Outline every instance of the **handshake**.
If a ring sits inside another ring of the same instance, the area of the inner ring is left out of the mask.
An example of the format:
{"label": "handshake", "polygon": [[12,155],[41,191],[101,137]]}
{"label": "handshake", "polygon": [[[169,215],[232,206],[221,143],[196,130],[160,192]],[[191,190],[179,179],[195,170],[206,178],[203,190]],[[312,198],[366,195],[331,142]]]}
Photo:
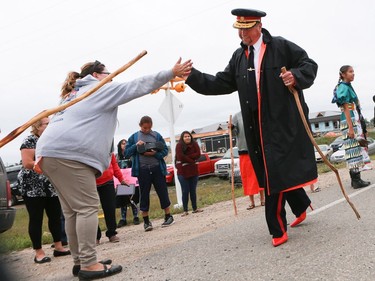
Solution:
{"label": "handshake", "polygon": [[164,148],[164,144],[161,142],[151,142],[149,143],[145,143],[141,145],[137,145],[137,152],[140,154],[144,154],[145,152],[158,151],[162,151]]}

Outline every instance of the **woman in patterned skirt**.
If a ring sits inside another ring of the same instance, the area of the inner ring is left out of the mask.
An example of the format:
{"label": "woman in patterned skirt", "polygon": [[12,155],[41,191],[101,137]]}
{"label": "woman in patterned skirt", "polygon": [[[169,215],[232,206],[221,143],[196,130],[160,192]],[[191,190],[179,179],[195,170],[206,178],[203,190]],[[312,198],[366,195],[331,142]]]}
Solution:
{"label": "woman in patterned skirt", "polygon": [[342,132],[344,141],[343,145],[345,150],[345,156],[351,179],[351,186],[355,189],[368,186],[371,182],[363,181],[360,176],[360,168],[364,166],[364,164],[361,144],[364,145],[366,144],[360,122],[358,111],[360,108],[359,100],[351,84],[354,79],[354,71],[352,66],[345,65],[340,68],[339,77],[339,81],[334,91],[334,97],[331,103],[336,103],[342,112],[340,119],[340,129]]}

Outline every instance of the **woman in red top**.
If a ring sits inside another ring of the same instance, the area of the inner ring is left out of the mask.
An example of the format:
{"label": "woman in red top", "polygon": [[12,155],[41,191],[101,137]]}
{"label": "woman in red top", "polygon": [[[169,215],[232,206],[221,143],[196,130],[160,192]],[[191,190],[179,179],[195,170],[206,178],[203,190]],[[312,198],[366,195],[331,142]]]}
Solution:
{"label": "woman in red top", "polygon": [[181,184],[182,192],[182,196],[183,206],[184,212],[182,216],[188,215],[188,207],[189,193],[193,211],[193,213],[201,212],[203,211],[197,208],[196,195],[196,190],[198,179],[198,167],[196,161],[201,155],[200,149],[197,143],[193,138],[190,132],[184,131],[181,135],[179,141],[176,146],[176,164],[178,179]]}
{"label": "woman in red top", "polygon": [[[96,179],[97,189],[102,207],[107,228],[106,235],[111,243],[120,242],[117,235],[116,226],[116,194],[114,185],[113,176],[114,176],[123,184],[127,184],[124,179],[120,169],[117,162],[115,155],[112,153],[110,165],[109,165],[108,169],[103,172],[101,177]],[[101,243],[100,242],[101,234],[101,230],[98,224],[97,239],[97,244]]]}

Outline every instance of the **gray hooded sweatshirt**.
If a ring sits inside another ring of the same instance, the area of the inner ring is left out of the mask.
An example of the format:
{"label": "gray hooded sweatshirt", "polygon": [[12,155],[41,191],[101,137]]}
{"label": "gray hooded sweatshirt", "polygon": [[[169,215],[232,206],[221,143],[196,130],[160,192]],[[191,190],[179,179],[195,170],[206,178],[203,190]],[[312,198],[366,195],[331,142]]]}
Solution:
{"label": "gray hooded sweatshirt", "polygon": [[[52,117],[49,124],[39,139],[36,148],[36,157],[50,157],[76,161],[86,164],[96,169],[101,173],[109,167],[112,143],[117,122],[117,116],[118,106],[149,93],[163,85],[173,78],[173,74],[172,69],[155,74],[142,77],[129,82],[122,83],[112,82],[106,84],[90,96],[63,111],[56,114]],[[63,103],[81,95],[96,85],[99,81],[89,74],[88,76],[76,81],[76,93],[74,90],[63,102]]]}

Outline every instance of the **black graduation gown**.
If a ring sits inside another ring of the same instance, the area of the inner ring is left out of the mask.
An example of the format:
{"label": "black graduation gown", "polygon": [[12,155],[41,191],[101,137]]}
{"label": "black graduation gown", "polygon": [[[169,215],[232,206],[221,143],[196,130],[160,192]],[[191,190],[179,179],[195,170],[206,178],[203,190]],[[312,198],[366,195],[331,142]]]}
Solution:
{"label": "black graduation gown", "polygon": [[317,170],[314,149],[306,133],[293,97],[279,76],[283,66],[292,72],[297,83],[296,88],[298,90],[305,116],[308,117],[308,107],[305,102],[302,90],[311,86],[316,76],[318,66],[307,54],[304,50],[295,44],[281,37],[272,37],[267,30],[262,29],[263,41],[267,46],[262,60],[260,76],[260,104],[260,115],[252,110],[250,104],[249,94],[255,87],[248,84],[248,63],[245,53],[246,46],[241,43],[241,47],[234,52],[225,70],[217,73],[215,76],[203,73],[194,68],[186,81],[189,86],[197,92],[206,95],[218,95],[227,94],[238,91],[249,154],[260,185],[266,187],[268,194],[274,194],[287,189],[304,185],[317,178]]}

